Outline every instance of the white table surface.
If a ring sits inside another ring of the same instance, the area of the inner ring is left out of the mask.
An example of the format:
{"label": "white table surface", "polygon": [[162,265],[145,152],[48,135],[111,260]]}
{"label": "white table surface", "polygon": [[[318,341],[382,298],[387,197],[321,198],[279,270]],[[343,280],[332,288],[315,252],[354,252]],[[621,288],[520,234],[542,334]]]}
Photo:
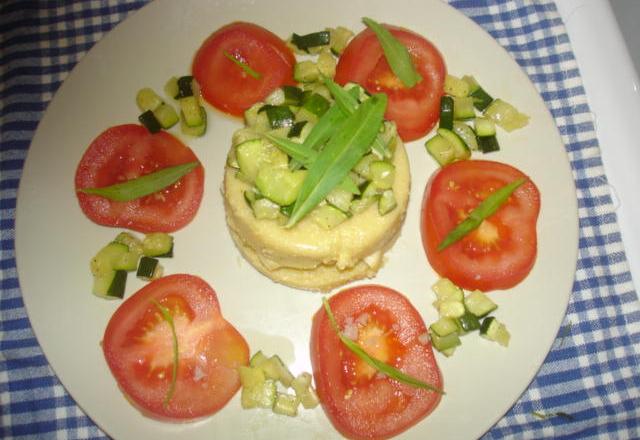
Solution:
{"label": "white table surface", "polygon": [[[558,0],[556,4],[566,26],[581,73],[588,101],[593,115],[606,173],[617,208],[617,214],[632,276],[636,283],[640,280],[640,197],[638,193],[640,182],[640,140],[638,134],[640,126],[640,82],[622,33],[610,3],[606,0]],[[640,25],[636,32],[640,33]],[[640,15],[635,22],[640,21]]]}

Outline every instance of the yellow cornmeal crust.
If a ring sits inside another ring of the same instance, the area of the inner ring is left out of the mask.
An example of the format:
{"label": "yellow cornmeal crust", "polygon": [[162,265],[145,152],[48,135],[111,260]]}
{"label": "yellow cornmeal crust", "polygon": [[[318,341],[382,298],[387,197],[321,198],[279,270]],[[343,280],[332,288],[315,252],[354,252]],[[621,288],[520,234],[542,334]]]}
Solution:
{"label": "yellow cornmeal crust", "polygon": [[395,209],[383,216],[379,215],[376,203],[337,226],[328,230],[315,223],[309,215],[293,227],[287,229],[277,220],[257,220],[244,198],[244,191],[251,186],[236,177],[236,169],[229,167],[225,169],[223,192],[227,223],[231,236],[242,255],[259,271],[274,281],[295,288],[316,291],[328,291],[352,281],[375,276],[382,265],[384,253],[389,250],[399,235],[406,213],[409,196],[411,180],[407,155],[403,143],[397,139],[393,160],[395,168],[395,177],[393,189],[397,204]]}

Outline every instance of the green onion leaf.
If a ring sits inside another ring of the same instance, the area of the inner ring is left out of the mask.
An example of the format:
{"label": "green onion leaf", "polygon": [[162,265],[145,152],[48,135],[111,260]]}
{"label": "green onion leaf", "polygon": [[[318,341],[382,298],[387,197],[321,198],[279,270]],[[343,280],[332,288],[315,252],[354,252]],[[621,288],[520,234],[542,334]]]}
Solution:
{"label": "green onion leaf", "polygon": [[314,162],[318,155],[318,151],[308,148],[305,144],[301,144],[286,138],[277,137],[269,133],[264,133],[264,135],[267,139],[278,147],[292,158],[301,163],[306,167],[308,167]]}
{"label": "green onion leaf", "polygon": [[483,220],[495,213],[508,199],[515,190],[528,180],[525,178],[521,178],[505,185],[494,192],[485,199],[460,223],[452,230],[447,235],[441,242],[437,249],[441,251],[461,239],[479,226]]}
{"label": "green onion leaf", "polygon": [[320,203],[331,190],[347,176],[349,172],[369,150],[382,124],[387,101],[386,95],[376,94],[362,104],[353,114],[348,116],[341,129],[332,136],[311,166],[302,186],[287,225],[288,228],[294,225]]}
{"label": "green onion leaf", "polygon": [[423,79],[416,70],[409,53],[406,47],[391,34],[386,28],[370,18],[364,17],[363,21],[376,35],[389,65],[394,73],[408,89],[414,86]]}
{"label": "green onion leaf", "polygon": [[[359,104],[357,98],[353,94],[339,86],[339,85],[329,78],[325,78],[324,82],[326,87],[327,87],[334,98],[337,104],[343,111],[347,115],[351,114],[355,111]],[[372,146],[373,151],[377,153],[381,157],[390,157],[391,155],[385,143],[380,135],[377,135]]]}
{"label": "green onion leaf", "polygon": [[246,73],[255,79],[259,79],[263,76],[260,73],[254,70],[246,63],[238,59],[231,54],[225,50],[223,52],[224,56],[242,69]]}
{"label": "green onion leaf", "polygon": [[166,406],[174,394],[177,380],[177,374],[179,358],[178,340],[172,315],[168,308],[163,306],[155,300],[151,302],[157,307],[161,314],[163,319],[165,320],[170,327],[172,335],[173,353],[173,357],[172,376],[170,385],[162,405]]}
{"label": "green onion leaf", "polygon": [[351,351],[368,364],[383,374],[402,383],[418,388],[422,388],[430,390],[440,394],[445,395],[444,391],[420,380],[412,376],[406,374],[392,366],[381,361],[371,356],[354,341],[342,334],[338,326],[327,299],[323,297],[323,305],[332,327],[343,344]]}
{"label": "green onion leaf", "polygon": [[95,188],[87,188],[79,189],[79,191],[88,194],[96,195],[116,201],[129,201],[149,195],[159,191],[175,183],[181,178],[199,165],[199,162],[196,161],[169,167],[120,183],[105,187]]}

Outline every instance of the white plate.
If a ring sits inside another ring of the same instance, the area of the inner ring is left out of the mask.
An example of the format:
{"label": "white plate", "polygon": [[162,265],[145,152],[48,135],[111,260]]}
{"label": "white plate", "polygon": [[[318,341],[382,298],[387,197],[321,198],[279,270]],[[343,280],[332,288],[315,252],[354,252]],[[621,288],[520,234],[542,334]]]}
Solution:
{"label": "white plate", "polygon": [[[511,291],[491,294],[499,304],[498,316],[508,325],[513,337],[508,350],[473,335],[466,337],[462,348],[450,360],[438,355],[447,394],[432,415],[404,434],[408,438],[473,438],[485,432],[512,406],[533,378],[551,346],[565,312],[574,277],[577,248],[577,211],[573,180],[564,147],[544,103],[524,73],[502,48],[470,20],[440,1],[342,1],[303,2],[299,0],[272,2],[201,0],[183,1],[157,0],[133,15],[96,45],[70,75],[53,100],[34,137],[24,171],[18,199],[16,244],[19,275],[25,303],[36,335],[52,367],[74,399],[103,430],[117,439],[174,439],[178,433],[190,439],[233,438],[338,438],[321,409],[303,411],[298,418],[278,417],[261,410],[241,411],[238,395],[215,416],[193,424],[164,424],[141,416],[122,396],[103,359],[100,343],[107,322],[119,303],[101,300],[90,294],[91,278],[87,262],[99,248],[115,236],[116,230],[94,225],[82,215],[75,197],[73,180],[77,162],[92,139],[109,126],[136,121],[135,91],[146,85],[161,90],[168,77],[188,73],[192,56],[202,41],[217,27],[235,20],[255,22],[286,38],[293,32],[304,33],[341,24],[357,31],[363,28],[360,18],[366,16],[412,29],[431,39],[445,56],[451,74],[473,73],[494,96],[504,97],[531,116],[530,126],[511,134],[500,134],[503,149],[490,158],[513,164],[531,176],[542,193],[542,208],[539,220],[539,257],[530,277]],[[203,277],[217,290],[224,315],[245,335],[252,349],[280,354],[294,372],[310,371],[308,339],[312,314],[320,307],[320,295],[279,286],[262,276],[240,257],[227,232],[220,189],[231,133],[240,123],[212,111],[207,136],[189,143],[206,168],[205,196],[198,215],[188,227],[176,233],[176,257],[165,264],[168,273],[191,273]],[[419,238],[419,213],[424,184],[436,167],[419,140],[408,145],[413,182],[407,220],[398,241],[388,255],[388,262],[374,280],[405,293],[429,323],[436,318],[430,286],[437,278],[428,265]],[[127,290],[131,293],[141,285],[133,279]]]}

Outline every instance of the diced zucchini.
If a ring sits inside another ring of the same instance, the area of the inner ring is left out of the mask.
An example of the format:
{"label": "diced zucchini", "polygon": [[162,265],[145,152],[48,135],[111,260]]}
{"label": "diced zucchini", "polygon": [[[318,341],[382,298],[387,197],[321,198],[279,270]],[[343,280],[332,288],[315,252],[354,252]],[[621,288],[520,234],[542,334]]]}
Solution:
{"label": "diced zucchini", "polygon": [[164,91],[168,97],[169,96],[174,99],[176,99],[179,97],[179,93],[178,78],[174,76],[173,76],[165,83],[164,90]]}
{"label": "diced zucchini", "polygon": [[285,85],[281,87],[283,96],[283,100],[282,104],[285,105],[294,106],[298,107],[302,104],[303,90],[295,86]]}
{"label": "diced zucchini", "polygon": [[475,151],[479,149],[476,138],[476,134],[472,127],[466,123],[461,121],[454,121],[452,129],[454,133],[458,135],[467,146],[470,150]]}
{"label": "diced zucchini", "polygon": [[94,277],[93,289],[92,291],[94,295],[108,299],[120,299],[124,297],[127,277],[128,272],[124,270],[112,270],[107,273],[102,274]]}
{"label": "diced zucchini", "polygon": [[369,166],[369,175],[372,183],[377,189],[384,190],[392,188],[395,178],[395,167],[391,163],[384,161],[372,161]]}
{"label": "diced zucchini", "polygon": [[276,166],[286,167],[288,163],[288,156],[278,148],[272,144],[262,139],[254,139],[239,144],[236,148],[236,156],[240,170],[243,175],[249,182],[253,183],[261,169],[267,166]]}
{"label": "diced zucchini", "polygon": [[373,204],[377,202],[378,198],[376,195],[375,197],[369,196],[364,197],[355,198],[351,203],[349,211],[354,215],[364,211]]}
{"label": "diced zucchini", "polygon": [[247,127],[252,129],[257,132],[261,133],[266,131],[270,129],[270,124],[266,112],[260,112],[264,104],[260,102],[255,104],[249,108],[244,112],[244,117],[245,123]]}
{"label": "diced zucchini", "polygon": [[510,339],[510,334],[503,323],[499,322],[496,318],[491,316],[486,318],[482,321],[480,331],[480,335],[485,338],[489,340],[497,342],[502,346],[507,347],[509,343]]}
{"label": "diced zucchini", "polygon": [[444,91],[449,95],[457,97],[465,97],[469,95],[470,91],[470,86],[468,82],[460,78],[447,74],[445,78],[444,87]]}
{"label": "diced zucchini", "polygon": [[303,52],[309,52],[309,49],[329,45],[330,41],[330,32],[325,30],[302,35],[299,35],[293,32],[291,39],[291,43],[298,49]]}
{"label": "diced zucchini", "polygon": [[286,167],[266,166],[259,170],[255,180],[255,184],[261,194],[277,204],[281,206],[288,205],[295,202],[303,182],[307,174],[307,170],[299,170],[291,171]]}
{"label": "diced zucchini", "polygon": [[196,90],[194,90],[197,86],[192,76],[186,75],[188,76],[182,76],[177,79],[178,91],[177,99],[181,99],[186,97],[197,96]]}
{"label": "diced zucchini", "polygon": [[332,54],[330,50],[322,50],[318,56],[317,63],[317,67],[320,75],[329,78],[333,78],[335,75],[337,60]]}
{"label": "diced zucchini", "polygon": [[353,199],[353,193],[347,189],[337,186],[326,196],[326,199],[329,204],[335,207],[344,212],[348,212],[351,202]]}
{"label": "diced zucchini", "polygon": [[165,257],[169,258],[173,256],[173,248],[174,244],[173,237],[166,233],[150,233],[145,235],[144,239],[142,241],[142,251],[145,256],[152,257]]}
{"label": "diced zucchini", "polygon": [[440,336],[435,333],[431,331],[430,336],[433,347],[437,350],[441,352],[447,352],[452,353],[452,351],[447,351],[461,345],[461,341],[458,333],[454,332],[449,334],[445,336]]}
{"label": "diced zucchini", "polygon": [[464,302],[465,306],[469,312],[473,314],[477,317],[481,318],[496,310],[498,306],[484,293],[478,290],[475,290],[466,295]]}
{"label": "diced zucchini", "polygon": [[444,300],[442,301],[438,301],[437,306],[439,313],[441,317],[458,318],[464,315],[465,311],[464,305],[461,301],[449,300]]}
{"label": "diced zucchini", "polygon": [[182,116],[186,125],[189,127],[196,127],[202,125],[205,121],[202,115],[201,106],[198,97],[194,96],[188,96],[186,97],[180,98],[179,102]]}
{"label": "diced zucchini", "polygon": [[474,101],[472,97],[453,97],[454,104],[453,111],[453,116],[455,120],[465,120],[472,119],[476,116],[474,104]]}
{"label": "diced zucchini", "polygon": [[469,148],[463,140],[453,131],[442,128],[439,128],[437,133],[451,143],[454,149],[455,160],[466,160],[471,156],[471,152]]}
{"label": "diced zucchini", "polygon": [[339,55],[343,52],[351,38],[353,37],[354,33],[350,30],[341,26],[337,26],[339,27],[329,29],[330,35],[330,46],[331,50],[334,54]]}
{"label": "diced zucchini", "polygon": [[492,119],[485,117],[476,117],[474,120],[475,131],[478,137],[482,137],[495,136],[496,132],[495,124]]}
{"label": "diced zucchini", "polygon": [[275,380],[281,382],[285,387],[289,387],[294,379],[293,375],[282,361],[279,356],[273,355],[263,362],[259,364],[259,368],[264,372],[266,378]]}
{"label": "diced zucchini", "polygon": [[387,189],[382,192],[378,200],[378,212],[381,216],[386,214],[390,212],[397,207],[397,201],[394,193],[392,189]]}
{"label": "diced zucchini", "polygon": [[444,301],[446,300],[462,302],[464,297],[462,289],[457,286],[447,278],[440,278],[432,287],[432,289],[440,301]]}
{"label": "diced zucchini", "polygon": [[328,204],[318,206],[310,212],[310,216],[314,222],[323,228],[328,230],[333,228],[347,220],[348,216],[345,212],[329,204]]}
{"label": "diced zucchini", "polygon": [[206,133],[207,123],[207,117],[206,110],[201,105],[199,109],[200,113],[200,119],[203,121],[202,124],[194,126],[189,126],[186,121],[185,117],[182,111],[181,112],[180,122],[181,132],[186,135],[196,137],[200,137]]}
{"label": "diced zucchini", "polygon": [[294,78],[297,82],[308,83],[318,81],[320,74],[317,64],[310,60],[305,60],[296,63],[294,67]]}
{"label": "diced zucchini", "polygon": [[358,174],[367,180],[371,180],[370,166],[373,162],[379,160],[376,156],[372,154],[368,154],[363,156],[361,160],[354,166],[353,170]]}
{"label": "diced zucchini", "polygon": [[469,95],[473,98],[474,104],[477,110],[482,111],[494,100],[480,85],[473,76],[466,75],[461,79],[469,84],[469,88],[470,92]]}
{"label": "diced zucchini", "polygon": [[261,369],[244,366],[239,366],[239,373],[242,386],[241,397],[241,405],[243,409],[260,408],[271,408],[275,404],[277,393],[277,389],[275,381],[271,379],[267,379]]}
{"label": "diced zucchini", "polygon": [[291,385],[298,399],[305,409],[310,409],[316,407],[319,403],[318,397],[311,383],[312,377],[310,373],[303,372],[297,376],[292,382]]}
{"label": "diced zucchini", "polygon": [[153,111],[154,115],[162,127],[164,129],[168,129],[178,123],[180,119],[174,107],[165,103],[163,103]]}
{"label": "diced zucchini", "polygon": [[311,113],[317,118],[321,117],[331,106],[330,102],[323,96],[314,92],[309,93],[305,93],[302,106],[304,109]]}
{"label": "diced zucchini", "polygon": [[441,96],[440,105],[440,112],[439,127],[447,129],[453,129],[454,113],[454,99],[450,96]]}
{"label": "diced zucchini", "polygon": [[156,133],[162,130],[162,126],[158,120],[155,116],[152,110],[148,110],[141,113],[138,117],[139,122],[151,133]]}
{"label": "diced zucchini", "polygon": [[266,112],[269,123],[270,129],[277,129],[283,127],[290,127],[294,124],[295,116],[287,105],[275,105],[265,104],[258,112]]}
{"label": "diced zucchini", "polygon": [[[98,251],[98,253],[91,259],[91,271],[94,276],[99,276],[107,274],[112,271],[117,270],[122,270],[129,271],[134,270],[137,265],[137,258],[139,255],[134,253],[130,254],[129,247],[125,244],[117,242],[111,242]],[[133,255],[135,258],[130,258],[129,255]]]}
{"label": "diced zucchini", "polygon": [[163,274],[163,268],[160,264],[158,259],[150,257],[144,256],[140,259],[136,275],[139,279],[146,281],[150,281],[154,279],[160,278]]}
{"label": "diced zucchini", "polygon": [[148,110],[154,111],[161,105],[164,103],[161,97],[157,95],[153,89],[146,87],[139,90],[136,95],[136,103],[140,111],[144,112]]}
{"label": "diced zucchini", "polygon": [[443,337],[456,332],[459,330],[458,326],[456,323],[455,319],[448,317],[441,317],[438,321],[434,322],[430,327],[431,331],[439,336]]}
{"label": "diced zucchini", "polygon": [[520,112],[511,104],[499,98],[492,101],[490,105],[484,110],[484,116],[491,119],[500,127],[509,132],[523,127],[527,125],[530,117]]}
{"label": "diced zucchini", "polygon": [[478,317],[466,310],[463,315],[456,318],[455,321],[460,330],[461,333],[466,333],[480,329],[480,322]]}
{"label": "diced zucchini", "polygon": [[449,141],[439,134],[437,134],[429,138],[425,143],[425,147],[427,151],[436,161],[441,166],[447,165],[455,160],[455,151],[453,145]]}
{"label": "diced zucchini", "polygon": [[280,206],[277,204],[266,198],[261,198],[256,200],[251,205],[255,218],[261,220],[274,220],[280,217]]}
{"label": "diced zucchini", "polygon": [[298,412],[297,409],[300,402],[297,396],[285,393],[277,393],[277,397],[273,406],[273,412],[277,414],[286,415],[291,417],[296,416]]}

